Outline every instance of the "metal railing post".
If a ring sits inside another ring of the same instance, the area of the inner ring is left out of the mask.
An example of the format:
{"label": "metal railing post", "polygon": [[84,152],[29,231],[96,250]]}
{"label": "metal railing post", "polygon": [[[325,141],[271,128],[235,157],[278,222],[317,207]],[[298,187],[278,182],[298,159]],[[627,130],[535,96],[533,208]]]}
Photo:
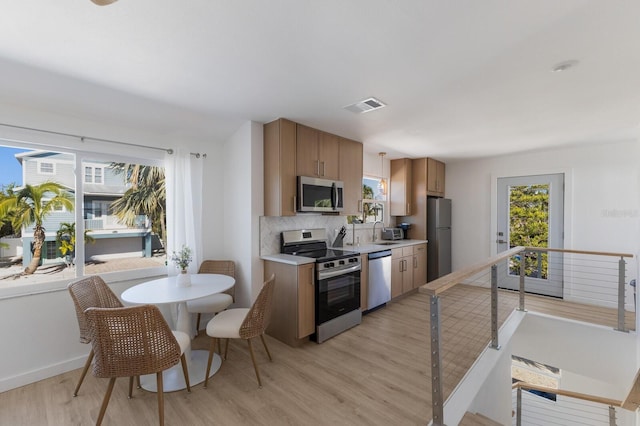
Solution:
{"label": "metal railing post", "polygon": [[609,425],[612,426],[616,426],[616,412],[615,407],[611,406],[609,406]]}
{"label": "metal railing post", "polygon": [[522,390],[519,386],[517,389],[516,408],[516,426],[521,426],[522,422]]}
{"label": "metal railing post", "polygon": [[625,271],[626,263],[624,258],[620,258],[618,265],[618,324],[617,331],[628,332],[625,326],[625,310],[624,306],[625,300]]}
{"label": "metal railing post", "polygon": [[430,343],[431,347],[432,404],[433,426],[444,426],[443,411],[443,393],[442,370],[442,363],[440,347],[440,334],[441,330],[439,297],[433,294],[430,298],[430,331],[431,339]]}
{"label": "metal railing post", "polygon": [[495,264],[491,266],[491,337],[491,342],[490,347],[499,351],[500,347],[498,341],[498,292],[497,265]]}
{"label": "metal railing post", "polygon": [[526,258],[526,252],[523,250],[520,255],[520,266],[519,289],[519,306],[518,311],[525,311],[525,284],[526,264],[525,266]]}

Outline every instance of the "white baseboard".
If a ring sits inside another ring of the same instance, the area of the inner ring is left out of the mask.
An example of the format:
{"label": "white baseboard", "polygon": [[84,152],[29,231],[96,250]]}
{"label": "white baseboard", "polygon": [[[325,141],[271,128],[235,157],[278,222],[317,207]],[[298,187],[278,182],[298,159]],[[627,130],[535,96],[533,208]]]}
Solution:
{"label": "white baseboard", "polygon": [[70,371],[83,367],[86,360],[86,355],[85,355],[55,364],[50,365],[39,369],[4,378],[0,378],[0,392],[3,392],[21,387],[33,383]]}

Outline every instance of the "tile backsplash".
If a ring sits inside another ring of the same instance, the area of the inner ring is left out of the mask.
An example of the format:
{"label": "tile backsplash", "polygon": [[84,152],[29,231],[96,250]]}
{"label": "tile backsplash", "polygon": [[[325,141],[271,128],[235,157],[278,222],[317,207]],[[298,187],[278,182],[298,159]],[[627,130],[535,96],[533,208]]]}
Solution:
{"label": "tile backsplash", "polygon": [[[327,230],[327,234],[328,244],[332,243],[339,230],[342,226],[346,227],[347,233],[344,239],[345,243],[355,241],[359,241],[361,245],[372,241],[372,230],[373,224],[369,223],[355,225],[355,240],[353,237],[354,226],[347,224],[347,216],[341,216],[322,215],[314,214],[299,214],[301,215],[283,217],[265,216],[260,217],[260,255],[268,255],[280,253],[280,235],[282,231],[294,230],[323,228]],[[378,239],[380,237],[381,227],[379,226],[376,231]]]}

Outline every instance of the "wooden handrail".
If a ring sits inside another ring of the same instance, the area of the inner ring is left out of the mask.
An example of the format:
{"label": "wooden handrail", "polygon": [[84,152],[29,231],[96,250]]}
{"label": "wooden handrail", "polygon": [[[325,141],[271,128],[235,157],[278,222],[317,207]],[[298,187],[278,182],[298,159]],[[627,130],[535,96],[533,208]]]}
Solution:
{"label": "wooden handrail", "polygon": [[622,253],[603,252],[595,251],[576,250],[566,249],[551,248],[535,247],[525,247],[524,250],[527,251],[535,251],[558,252],[566,253],[581,254],[596,255],[617,257],[630,258],[634,257],[634,254]]}
{"label": "wooden handrail", "polygon": [[629,258],[633,258],[634,254],[623,253],[603,252],[579,250],[550,248],[517,246],[507,251],[502,252],[486,260],[446,275],[419,287],[419,292],[431,295],[437,295],[460,283],[465,279],[478,273],[502,261],[523,251],[537,251],[556,252],[580,254],[596,255]]}
{"label": "wooden handrail", "polygon": [[473,265],[451,273],[439,278],[424,285],[419,288],[419,292],[431,295],[437,295],[456,285],[465,279],[478,273],[492,266],[521,252],[525,248],[521,246],[517,246],[507,251],[502,252],[486,260]]}
{"label": "wooden handrail", "polygon": [[543,392],[559,395],[570,397],[587,401],[605,404],[609,406],[622,407],[622,401],[576,392],[559,389],[556,389],[538,385],[531,384],[524,382],[517,382],[512,385],[512,389],[520,388],[527,390],[537,390]]}

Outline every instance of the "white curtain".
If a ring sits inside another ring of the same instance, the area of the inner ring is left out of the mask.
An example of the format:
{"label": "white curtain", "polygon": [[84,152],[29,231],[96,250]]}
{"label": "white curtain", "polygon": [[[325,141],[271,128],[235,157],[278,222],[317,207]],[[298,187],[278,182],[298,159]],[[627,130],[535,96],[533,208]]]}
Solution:
{"label": "white curtain", "polygon": [[169,260],[174,251],[179,251],[184,244],[192,250],[192,261],[188,269],[188,273],[196,273],[202,260],[202,199],[203,159],[193,156],[187,151],[178,148],[171,154],[165,154],[165,182],[167,202],[167,263],[168,275],[175,275],[179,272],[177,266]]}

